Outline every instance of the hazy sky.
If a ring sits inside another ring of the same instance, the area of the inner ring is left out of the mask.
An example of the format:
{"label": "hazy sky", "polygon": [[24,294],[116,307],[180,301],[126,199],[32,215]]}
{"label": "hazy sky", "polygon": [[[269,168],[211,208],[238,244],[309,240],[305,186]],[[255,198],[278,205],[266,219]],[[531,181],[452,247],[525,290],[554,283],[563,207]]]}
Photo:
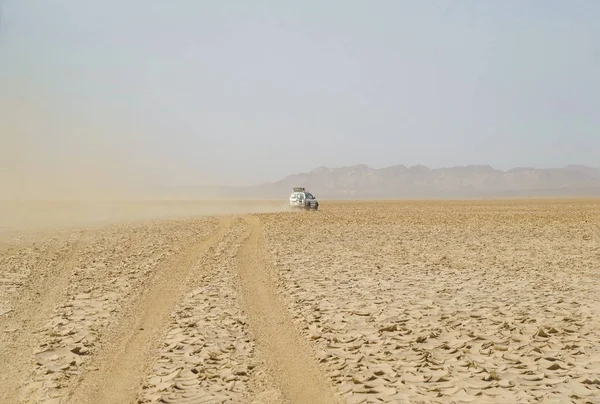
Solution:
{"label": "hazy sky", "polygon": [[272,180],[320,166],[422,164],[432,167],[486,163],[501,169],[522,166],[548,167],[572,164],[600,165],[600,1],[513,0],[491,1],[289,1],[109,0],[3,0],[0,33],[0,119],[3,177],[17,178],[26,169],[30,178],[43,174],[81,176],[89,172],[102,173],[107,181],[132,177],[153,184],[190,185],[211,182],[242,184]]}

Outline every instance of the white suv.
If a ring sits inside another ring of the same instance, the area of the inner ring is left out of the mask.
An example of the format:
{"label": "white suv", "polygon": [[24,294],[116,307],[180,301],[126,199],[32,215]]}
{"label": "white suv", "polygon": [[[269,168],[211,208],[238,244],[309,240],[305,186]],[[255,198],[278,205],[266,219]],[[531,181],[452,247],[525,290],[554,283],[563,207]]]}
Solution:
{"label": "white suv", "polygon": [[302,187],[298,187],[293,189],[293,191],[289,199],[290,207],[319,210],[318,209],[319,204],[318,201],[312,194],[308,192]]}

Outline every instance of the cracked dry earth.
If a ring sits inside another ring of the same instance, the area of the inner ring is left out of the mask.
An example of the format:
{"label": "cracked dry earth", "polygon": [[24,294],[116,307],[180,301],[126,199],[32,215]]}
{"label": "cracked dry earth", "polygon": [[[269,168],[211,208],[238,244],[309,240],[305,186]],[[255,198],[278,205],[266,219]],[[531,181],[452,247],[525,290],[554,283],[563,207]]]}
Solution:
{"label": "cracked dry earth", "polygon": [[570,200],[447,202],[323,202],[321,211],[227,215],[160,219],[65,228],[42,237],[2,240],[0,254],[0,397],[2,403],[472,403],[600,403],[600,200]]}
{"label": "cracked dry earth", "polygon": [[[139,403],[157,402],[173,403],[196,402],[250,402],[256,399],[252,394],[261,389],[266,377],[264,365],[257,356],[255,343],[248,331],[248,319],[238,304],[240,297],[236,287],[237,253],[243,243],[247,227],[242,219],[236,218],[222,239],[212,247],[200,265],[207,271],[189,284],[190,290],[173,311],[167,331],[152,369],[146,377],[139,395]],[[276,402],[281,398],[276,390],[262,390],[262,396]]]}

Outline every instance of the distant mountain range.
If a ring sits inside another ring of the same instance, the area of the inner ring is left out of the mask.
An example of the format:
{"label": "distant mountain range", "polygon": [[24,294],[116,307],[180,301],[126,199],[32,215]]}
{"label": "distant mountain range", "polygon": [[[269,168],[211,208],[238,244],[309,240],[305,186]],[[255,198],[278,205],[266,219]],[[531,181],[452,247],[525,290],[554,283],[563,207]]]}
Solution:
{"label": "distant mountain range", "polygon": [[287,198],[293,187],[304,186],[320,199],[337,199],[450,198],[507,197],[566,196],[600,196],[600,169],[578,165],[571,165],[561,168],[540,169],[520,167],[505,171],[498,170],[488,166],[472,165],[433,169],[420,165],[410,167],[399,165],[378,169],[371,168],[365,165],[356,165],[336,168],[319,167],[309,172],[290,175],[278,181],[242,188],[230,188],[220,190],[224,196],[248,198]]}

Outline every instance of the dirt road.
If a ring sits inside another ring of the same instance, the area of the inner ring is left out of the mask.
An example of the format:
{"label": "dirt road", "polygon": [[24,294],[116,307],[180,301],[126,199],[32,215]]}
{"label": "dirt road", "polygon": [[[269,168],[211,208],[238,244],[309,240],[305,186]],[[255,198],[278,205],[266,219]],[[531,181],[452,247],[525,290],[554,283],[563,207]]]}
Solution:
{"label": "dirt road", "polygon": [[277,294],[277,274],[273,273],[262,249],[263,238],[259,218],[251,217],[247,219],[250,226],[249,235],[246,242],[239,251],[238,264],[240,271],[243,307],[248,314],[251,332],[256,338],[260,353],[264,355],[271,370],[277,375],[275,379],[285,398],[294,403],[333,403],[337,402],[313,358],[315,354],[306,345],[291,319],[283,300]]}
{"label": "dirt road", "polygon": [[0,403],[301,403],[534,402],[596,402],[600,394],[600,298],[599,200],[560,201],[331,203],[318,212],[232,214],[215,216],[141,218],[136,221],[115,220],[104,225],[81,224],[25,237],[21,229],[3,242],[0,252]]}

